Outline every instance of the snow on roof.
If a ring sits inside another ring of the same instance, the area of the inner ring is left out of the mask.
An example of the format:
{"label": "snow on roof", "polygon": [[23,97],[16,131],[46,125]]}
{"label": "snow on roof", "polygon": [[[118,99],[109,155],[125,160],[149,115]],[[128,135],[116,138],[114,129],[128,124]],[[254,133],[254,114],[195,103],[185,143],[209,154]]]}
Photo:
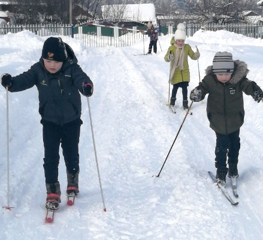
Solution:
{"label": "snow on roof", "polygon": [[244,16],[259,16],[259,14],[255,13],[256,12],[249,10],[251,11],[243,11],[242,14]]}
{"label": "snow on roof", "polygon": [[5,18],[3,17],[8,17],[8,13],[4,11],[0,11],[0,17]]}
{"label": "snow on roof", "polygon": [[258,24],[261,18],[261,16],[245,16],[245,21],[248,23],[254,24]]}
{"label": "snow on roof", "polygon": [[6,21],[5,20],[0,18],[0,25],[5,25],[6,23]]}
{"label": "snow on roof", "polygon": [[148,3],[150,4],[120,4],[108,5],[104,5],[101,7],[102,13],[104,19],[114,18],[117,19],[125,19],[140,22],[145,22],[152,21],[153,25],[157,23],[156,18],[155,8],[154,4]]}
{"label": "snow on roof", "polygon": [[6,1],[0,0],[0,5],[7,5],[11,4],[11,1],[8,1],[4,0]]}
{"label": "snow on roof", "polygon": [[261,0],[257,2],[257,5],[262,6],[263,6],[263,0]]}

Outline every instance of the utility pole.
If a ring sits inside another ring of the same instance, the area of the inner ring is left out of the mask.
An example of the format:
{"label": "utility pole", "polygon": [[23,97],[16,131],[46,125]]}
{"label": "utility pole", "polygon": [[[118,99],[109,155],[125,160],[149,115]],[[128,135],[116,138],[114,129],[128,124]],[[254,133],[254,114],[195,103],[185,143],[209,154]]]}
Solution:
{"label": "utility pole", "polygon": [[69,0],[69,24],[72,25],[72,0]]}

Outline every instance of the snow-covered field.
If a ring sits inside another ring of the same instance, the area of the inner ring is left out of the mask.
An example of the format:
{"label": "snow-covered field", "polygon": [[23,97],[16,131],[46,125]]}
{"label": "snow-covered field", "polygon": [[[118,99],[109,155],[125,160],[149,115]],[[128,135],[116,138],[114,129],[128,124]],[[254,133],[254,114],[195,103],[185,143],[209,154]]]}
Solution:
{"label": "snow-covered field", "polygon": [[[82,97],[83,103],[82,124],[80,144],[80,193],[73,207],[66,206],[66,172],[62,153],[59,174],[59,178],[63,192],[61,205],[55,216],[54,224],[44,223],[46,194],[44,185],[42,131],[38,109],[38,94],[35,87],[26,91],[17,93],[9,93],[10,167],[9,195],[7,189],[6,108],[6,90],[0,87],[0,197],[0,205],[4,207],[9,199],[12,211],[2,208],[0,218],[0,240],[25,240],[30,239],[47,240],[88,239],[109,240],[148,239],[175,240],[203,239],[228,240],[263,239],[263,108],[262,103],[256,103],[250,96],[244,96],[246,114],[245,123],[241,129],[241,144],[239,170],[240,176],[238,180],[239,203],[237,207],[231,206],[208,176],[207,170],[215,171],[214,162],[215,133],[210,129],[206,114],[206,99],[201,103],[193,103],[193,115],[188,116],[159,178],[155,177],[160,169],[185,116],[185,112],[178,109],[177,114],[172,114],[167,106],[169,65],[163,58],[169,46],[171,36],[160,37],[162,52],[158,43],[158,55],[134,56],[134,54],[142,53],[143,41],[131,47],[117,48],[85,48],[81,42],[64,36],[64,41],[71,45],[79,59],[79,63],[94,82],[95,90],[94,95],[89,99],[90,103],[98,159],[106,208],[104,213],[96,166],[89,117],[87,99]],[[218,51],[230,51],[234,58],[247,62],[249,70],[248,78],[255,81],[263,88],[263,40],[250,38],[224,31],[212,32],[199,32],[185,41],[193,47],[198,46],[201,56],[199,60],[201,79],[204,75],[204,69],[211,64],[214,54]],[[43,43],[46,38],[39,37],[27,31],[0,36],[0,74],[7,72],[16,75],[25,71],[40,58]],[[198,62],[189,59],[191,74],[190,91],[199,83]],[[176,106],[182,107],[182,93],[178,91]]]}

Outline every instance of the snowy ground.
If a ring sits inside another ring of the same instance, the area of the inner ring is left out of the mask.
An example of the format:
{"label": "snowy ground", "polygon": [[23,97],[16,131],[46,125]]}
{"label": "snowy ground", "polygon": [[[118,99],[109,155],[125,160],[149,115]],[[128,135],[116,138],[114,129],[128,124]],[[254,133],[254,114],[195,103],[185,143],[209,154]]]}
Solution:
{"label": "snowy ground", "polygon": [[[44,223],[45,210],[44,205],[46,196],[44,183],[42,130],[38,113],[38,94],[36,88],[18,93],[9,93],[10,163],[10,193],[7,192],[6,109],[6,93],[4,88],[0,88],[0,181],[0,206],[6,206],[8,197],[12,211],[2,208],[0,218],[0,240],[25,240],[29,239],[48,240],[92,239],[105,240],[165,239],[170,240],[208,239],[225,240],[263,239],[263,169],[262,160],[263,150],[262,103],[257,103],[250,97],[244,95],[246,115],[245,123],[241,130],[241,143],[238,186],[239,196],[237,208],[230,205],[207,175],[208,170],[215,171],[214,160],[215,134],[210,128],[206,116],[206,99],[201,103],[193,103],[193,116],[188,116],[159,178],[155,177],[159,171],[183,120],[185,113],[179,109],[177,114],[172,114],[167,107],[169,63],[165,62],[163,58],[169,46],[171,37],[166,36],[160,38],[158,55],[138,56],[133,55],[143,51],[143,41],[131,47],[119,48],[85,48],[81,42],[67,37],[62,37],[74,50],[81,66],[93,80],[95,87],[94,95],[90,99],[91,111],[102,184],[107,211],[103,212],[103,206],[101,197],[92,141],[87,100],[83,96],[83,122],[80,143],[80,193],[73,207],[66,206],[66,175],[62,154],[59,174],[59,178],[63,192],[61,206],[57,213],[53,224]],[[212,63],[212,58],[217,51],[230,51],[235,58],[246,62],[250,71],[247,78],[255,81],[263,88],[263,70],[262,66],[263,40],[249,38],[225,31],[213,32],[200,32],[185,41],[193,47],[198,46],[201,56],[199,60],[201,79],[204,75],[204,69]],[[0,74],[6,72],[16,75],[25,71],[40,58],[42,46],[45,39],[25,31],[20,33],[0,36]],[[198,63],[189,59],[191,74],[190,91],[199,83]],[[182,95],[179,90],[177,97],[177,106],[181,107]]]}

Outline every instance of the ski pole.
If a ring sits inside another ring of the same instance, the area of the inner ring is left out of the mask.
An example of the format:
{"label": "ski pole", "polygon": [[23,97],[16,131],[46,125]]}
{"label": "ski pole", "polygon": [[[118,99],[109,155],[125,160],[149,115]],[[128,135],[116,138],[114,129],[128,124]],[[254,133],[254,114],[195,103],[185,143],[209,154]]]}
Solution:
{"label": "ski pole", "polygon": [[12,207],[10,207],[9,202],[9,104],[8,91],[8,87],[6,87],[6,128],[7,132],[6,136],[7,146],[7,206],[2,207],[5,208],[9,210],[11,210]]}
{"label": "ski pole", "polygon": [[[200,71],[199,63],[199,59],[197,59],[198,70],[199,78],[199,84],[201,82]],[[196,49],[199,53],[199,51],[196,45]],[[203,101],[200,102],[203,103]]]}
{"label": "ski pole", "polygon": [[168,81],[168,101],[166,105],[169,106],[171,104],[169,103],[170,97],[170,81]]}
{"label": "ski pole", "polygon": [[[170,104],[170,90],[171,78],[170,74],[171,76],[171,61],[170,63],[170,71],[168,85],[168,101],[166,105],[169,106]],[[172,54],[172,51],[170,51],[170,54]]]}
{"label": "ski pole", "polygon": [[99,182],[101,194],[103,206],[103,209],[106,213],[106,208],[104,199],[102,187],[99,168],[98,162],[96,149],[95,140],[93,129],[92,119],[90,107],[89,98],[87,98],[88,105],[89,111],[90,124],[91,128],[93,142],[95,157],[97,170]]}
{"label": "ski pole", "polygon": [[162,166],[157,176],[155,177],[159,177],[166,162],[172,149],[174,145],[174,142],[175,144],[177,138],[184,123],[187,116],[188,115],[193,103],[193,101],[192,101],[189,107],[187,112],[186,113],[184,118],[179,129],[173,142],[168,153]]}
{"label": "ski pole", "polygon": [[159,43],[159,45],[162,53],[162,51],[161,45],[159,39],[157,40]]}
{"label": "ski pole", "polygon": [[[200,77],[200,72],[199,63],[199,59],[197,59],[198,70],[199,76],[199,84],[201,80]],[[199,51],[197,47],[196,45],[196,49],[199,53]]]}
{"label": "ski pole", "polygon": [[144,34],[143,35],[143,54],[145,54],[145,47]]}

